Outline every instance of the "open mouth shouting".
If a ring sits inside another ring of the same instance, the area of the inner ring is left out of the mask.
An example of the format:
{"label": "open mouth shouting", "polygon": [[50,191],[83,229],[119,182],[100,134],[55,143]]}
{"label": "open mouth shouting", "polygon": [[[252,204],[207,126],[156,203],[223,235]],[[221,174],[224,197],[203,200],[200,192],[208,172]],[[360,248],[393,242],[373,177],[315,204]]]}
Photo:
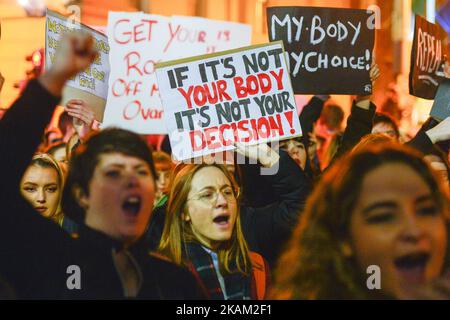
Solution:
{"label": "open mouth shouting", "polygon": [[397,272],[401,278],[405,280],[409,283],[421,283],[425,281],[426,272],[426,268],[429,261],[430,257],[429,253],[421,251],[423,252],[417,252],[404,255],[399,257],[394,260],[394,264]]}
{"label": "open mouth shouting", "polygon": [[122,207],[123,211],[127,217],[132,218],[136,218],[138,215],[140,211],[142,203],[142,200],[140,195],[131,195],[126,198],[123,202]]}
{"label": "open mouth shouting", "polygon": [[224,214],[217,215],[213,220],[214,225],[215,225],[221,229],[227,229],[231,227],[230,214],[226,213],[222,213]]}

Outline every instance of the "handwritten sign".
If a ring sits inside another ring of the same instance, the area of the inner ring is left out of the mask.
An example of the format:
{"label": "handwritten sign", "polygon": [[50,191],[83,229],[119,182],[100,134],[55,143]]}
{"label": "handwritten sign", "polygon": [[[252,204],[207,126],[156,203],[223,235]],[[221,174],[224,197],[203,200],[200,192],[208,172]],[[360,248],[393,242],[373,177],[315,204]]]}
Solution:
{"label": "handwritten sign", "polygon": [[374,43],[374,26],[370,23],[372,14],[364,10],[309,7],[269,7],[267,11],[268,32],[270,41],[282,40],[286,49],[295,94],[371,94],[372,88],[369,74],[372,58],[372,51]]}
{"label": "handwritten sign", "polygon": [[445,31],[439,25],[430,23],[420,16],[416,15],[414,37],[411,55],[411,63],[409,79],[409,90],[412,95],[426,99],[434,99],[440,83],[445,79],[444,66],[446,61],[448,61],[448,37]]}
{"label": "handwritten sign", "polygon": [[103,126],[117,126],[143,134],[163,134],[168,132],[163,120],[163,112],[158,85],[155,74],[155,65],[163,61],[187,57],[225,49],[230,49],[249,44],[251,31],[249,26],[245,25],[199,18],[183,17],[168,17],[138,13],[129,13],[109,12],[107,31],[111,47],[110,62],[114,67],[111,72],[108,99]]}
{"label": "handwritten sign", "polygon": [[301,129],[282,44],[282,42],[249,47],[181,60],[157,64],[157,76],[165,113],[165,120],[169,133],[173,156],[178,160],[183,160],[214,153],[235,149],[234,143],[238,142],[249,145],[285,139],[301,135]]}
{"label": "handwritten sign", "polygon": [[109,53],[110,49],[107,37],[103,34],[85,25],[70,21],[66,18],[48,9],[46,19],[46,44],[45,57],[46,69],[50,68],[55,57],[55,53],[64,34],[71,31],[80,29],[91,34],[94,39],[94,45],[99,53],[98,57],[91,66],[68,81],[63,92],[62,104],[73,98],[85,100],[90,107],[94,110],[97,120],[101,121],[103,117],[103,113],[108,92],[108,81],[110,69],[109,62]]}

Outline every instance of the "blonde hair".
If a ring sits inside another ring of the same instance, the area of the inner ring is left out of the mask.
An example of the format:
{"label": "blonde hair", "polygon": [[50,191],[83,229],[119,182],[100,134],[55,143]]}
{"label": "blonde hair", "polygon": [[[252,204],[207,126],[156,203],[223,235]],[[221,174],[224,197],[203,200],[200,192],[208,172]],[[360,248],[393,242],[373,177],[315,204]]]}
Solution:
{"label": "blonde hair", "polygon": [[58,200],[57,205],[54,212],[52,212],[48,218],[49,218],[61,225],[63,220],[63,215],[61,205],[62,196],[65,180],[65,174],[63,169],[59,163],[52,155],[45,153],[40,153],[35,155],[34,155],[31,161],[30,166],[38,166],[43,167],[52,168],[56,171],[58,176],[59,190]]}
{"label": "blonde hair", "polygon": [[[183,216],[186,212],[187,208],[186,203],[191,187],[193,177],[200,169],[208,167],[216,167],[225,175],[232,185],[237,201],[239,193],[237,185],[233,177],[224,165],[212,164],[211,165],[203,164],[198,165],[192,164],[183,165],[174,178],[169,198],[165,221],[165,225],[158,249],[159,252],[172,260],[175,264],[182,265],[186,265],[189,263],[183,255],[183,250],[185,243],[198,241],[192,230],[192,226],[188,222],[184,221]],[[218,249],[219,264],[221,272],[230,274],[236,271],[231,269],[233,261],[236,267],[238,272],[247,275],[251,274],[251,264],[248,246],[242,232],[241,221],[238,207],[237,216],[231,239],[220,245]]]}

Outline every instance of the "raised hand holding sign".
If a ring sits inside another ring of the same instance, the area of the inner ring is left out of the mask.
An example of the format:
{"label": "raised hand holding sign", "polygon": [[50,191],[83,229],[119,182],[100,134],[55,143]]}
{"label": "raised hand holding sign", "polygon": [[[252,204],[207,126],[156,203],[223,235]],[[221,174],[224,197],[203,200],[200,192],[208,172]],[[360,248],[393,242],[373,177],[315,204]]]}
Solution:
{"label": "raised hand holding sign", "polygon": [[49,70],[40,77],[41,84],[51,93],[56,96],[61,96],[63,88],[67,80],[76,75],[76,74],[90,66],[97,56],[97,51],[94,47],[94,42],[91,35],[81,32],[74,32],[64,36],[57,51],[52,65]]}

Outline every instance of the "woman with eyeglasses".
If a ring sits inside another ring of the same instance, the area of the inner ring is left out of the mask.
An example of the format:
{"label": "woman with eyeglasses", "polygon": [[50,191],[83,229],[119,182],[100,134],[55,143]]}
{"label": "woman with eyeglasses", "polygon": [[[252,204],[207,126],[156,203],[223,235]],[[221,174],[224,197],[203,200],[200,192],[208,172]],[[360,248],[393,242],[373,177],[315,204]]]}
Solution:
{"label": "woman with eyeglasses", "polygon": [[285,241],[297,219],[300,207],[309,190],[309,185],[303,172],[285,152],[281,151],[279,155],[265,144],[244,148],[238,145],[238,150],[250,158],[257,159],[262,166],[269,170],[267,173],[279,200],[276,204],[262,208],[255,209],[239,205],[239,189],[232,175],[223,164],[186,164],[175,176],[169,198],[164,228],[158,251],[176,264],[187,267],[196,277],[207,298],[218,300],[235,300],[264,299],[266,294],[269,274],[268,267],[263,257],[270,247],[274,249]]}

